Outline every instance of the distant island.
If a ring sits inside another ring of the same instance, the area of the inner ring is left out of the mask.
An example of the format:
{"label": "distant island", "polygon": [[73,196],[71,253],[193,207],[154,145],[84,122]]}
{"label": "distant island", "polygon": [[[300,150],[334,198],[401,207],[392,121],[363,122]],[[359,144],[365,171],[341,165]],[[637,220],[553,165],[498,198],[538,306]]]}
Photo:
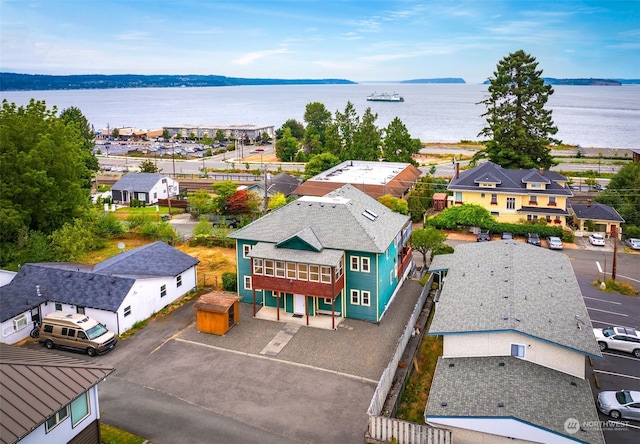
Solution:
{"label": "distant island", "polygon": [[[640,79],[610,79],[588,78],[568,78],[562,79],[547,77],[543,77],[544,82],[551,85],[566,85],[589,86],[619,86],[625,84],[640,84]],[[489,84],[491,81],[487,80],[482,84]]]}
{"label": "distant island", "polygon": [[0,91],[56,90],[89,89],[138,88],[193,87],[239,86],[258,85],[307,85],[330,84],[356,84],[356,82],[342,79],[298,79],[240,78],[212,75],[139,75],[133,74],[111,75],[68,75],[64,76],[9,73],[0,73]]}

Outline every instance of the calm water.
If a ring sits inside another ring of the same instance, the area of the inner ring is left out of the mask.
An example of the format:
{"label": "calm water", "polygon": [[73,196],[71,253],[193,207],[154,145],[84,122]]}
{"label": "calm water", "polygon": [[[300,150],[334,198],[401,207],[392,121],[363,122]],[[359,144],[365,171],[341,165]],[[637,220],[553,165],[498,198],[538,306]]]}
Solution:
{"label": "calm water", "polygon": [[[72,106],[79,108],[96,129],[132,126],[144,129],[154,129],[182,124],[201,125],[251,124],[280,126],[287,120],[292,118],[302,122],[306,104],[313,102],[322,102],[330,112],[343,111],[348,101],[353,103],[360,117],[368,106],[378,115],[377,126],[383,128],[395,117],[400,118],[412,136],[427,142],[457,142],[461,140],[478,140],[477,135],[486,123],[482,117],[486,107],[475,104],[488,95],[486,85],[454,85],[359,84],[353,85],[246,86],[240,87],[176,88],[3,92],[2,97],[23,106],[32,98],[45,101],[49,107],[56,105],[59,110]],[[640,86],[605,87],[593,86],[556,86],[547,106],[553,113],[553,119],[559,130],[557,137],[567,144],[579,144],[586,147],[619,148],[638,148],[640,139]],[[404,96],[405,103],[366,102],[366,95],[375,92],[396,92]]]}

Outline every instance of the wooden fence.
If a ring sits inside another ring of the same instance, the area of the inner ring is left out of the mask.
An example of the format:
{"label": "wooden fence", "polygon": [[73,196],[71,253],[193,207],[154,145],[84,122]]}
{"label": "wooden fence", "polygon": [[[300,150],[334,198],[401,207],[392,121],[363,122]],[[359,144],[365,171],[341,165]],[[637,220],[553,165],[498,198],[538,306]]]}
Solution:
{"label": "wooden fence", "polygon": [[452,444],[451,431],[444,429],[418,424],[387,417],[377,416],[373,416],[369,418],[369,435],[377,441],[386,442],[391,442],[394,438],[398,444]]}

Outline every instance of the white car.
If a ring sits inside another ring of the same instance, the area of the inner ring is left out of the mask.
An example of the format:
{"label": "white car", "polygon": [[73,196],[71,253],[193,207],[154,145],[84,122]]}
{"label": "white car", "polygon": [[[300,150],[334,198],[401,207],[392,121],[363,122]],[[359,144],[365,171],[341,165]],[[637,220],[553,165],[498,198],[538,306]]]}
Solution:
{"label": "white car", "polygon": [[588,238],[591,245],[598,246],[605,246],[605,238],[601,235],[593,233],[591,234],[590,234]]}
{"label": "white car", "polygon": [[634,250],[640,250],[640,239],[636,238],[629,238],[625,240],[625,244],[630,248]]}
{"label": "white car", "polygon": [[636,358],[640,358],[640,334],[632,328],[611,326],[602,329],[594,328],[593,331],[601,351],[609,349],[632,353]]}

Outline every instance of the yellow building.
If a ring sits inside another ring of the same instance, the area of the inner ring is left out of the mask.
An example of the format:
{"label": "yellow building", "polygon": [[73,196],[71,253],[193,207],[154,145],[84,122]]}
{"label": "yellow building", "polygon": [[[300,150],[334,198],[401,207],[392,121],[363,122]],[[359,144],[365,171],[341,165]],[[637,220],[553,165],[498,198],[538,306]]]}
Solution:
{"label": "yellow building", "polygon": [[505,169],[492,162],[486,162],[472,169],[457,173],[451,181],[447,189],[453,193],[449,198],[449,206],[456,206],[466,204],[476,204],[486,208],[498,222],[517,223],[522,219],[529,221],[544,218],[547,222],[565,228],[569,214],[567,210],[568,198],[574,196],[568,186],[568,178],[552,171],[532,169],[527,170],[517,169]]}

